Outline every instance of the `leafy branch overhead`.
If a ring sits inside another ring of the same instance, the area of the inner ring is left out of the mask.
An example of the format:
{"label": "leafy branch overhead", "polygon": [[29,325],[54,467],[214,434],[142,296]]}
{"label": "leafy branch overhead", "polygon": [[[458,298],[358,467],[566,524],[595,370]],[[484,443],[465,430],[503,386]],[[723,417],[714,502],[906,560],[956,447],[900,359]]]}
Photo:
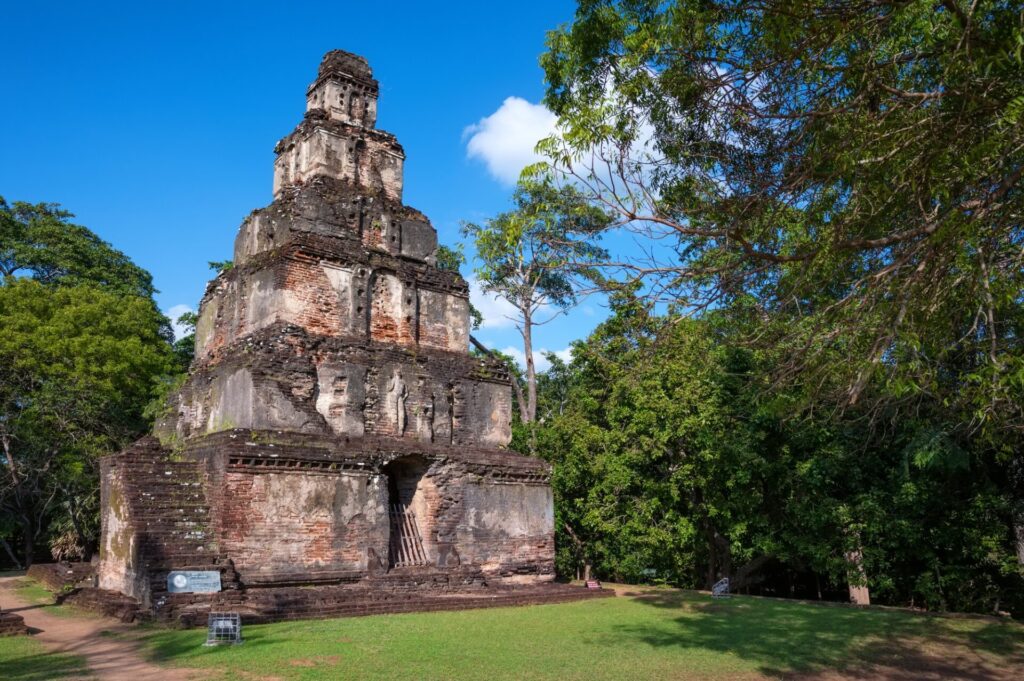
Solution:
{"label": "leafy branch overhead", "polygon": [[[749,340],[761,347],[782,347],[775,380],[801,382],[850,406],[884,385],[906,398],[948,392],[968,416],[969,429],[997,438],[1018,437],[1024,428],[1020,306],[1024,280],[1021,176],[1024,171],[1024,17],[1016,4],[996,0],[890,3],[632,1],[582,0],[573,24],[551,33],[542,63],[549,83],[545,103],[559,116],[560,132],[542,143],[552,175],[616,217],[608,227],[633,233],[645,247],[645,256],[610,260],[605,266],[620,279],[644,281],[648,294],[698,311],[733,305],[758,325]],[[961,363],[972,377],[961,390],[949,391],[949,364]]]}

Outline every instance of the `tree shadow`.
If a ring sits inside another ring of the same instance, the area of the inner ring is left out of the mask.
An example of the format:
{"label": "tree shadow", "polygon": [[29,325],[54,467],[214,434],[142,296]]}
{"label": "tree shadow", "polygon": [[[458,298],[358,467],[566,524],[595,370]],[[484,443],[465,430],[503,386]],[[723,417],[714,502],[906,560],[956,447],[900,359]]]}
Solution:
{"label": "tree shadow", "polygon": [[243,626],[243,642],[240,647],[232,645],[204,646],[207,636],[206,628],[197,628],[184,633],[182,630],[164,629],[152,626],[146,634],[140,638],[142,645],[142,652],[148,660],[155,663],[168,662],[178,662],[184,664],[193,664],[207,658],[225,654],[233,650],[240,650],[250,651],[255,648],[273,645],[279,642],[271,633],[261,628],[247,628]]}
{"label": "tree shadow", "polygon": [[1024,676],[1024,628],[1015,623],[984,622],[975,631],[959,620],[894,611],[868,610],[737,596],[722,600],[691,593],[658,591],[638,594],[634,600],[656,608],[679,610],[679,616],[641,625],[620,625],[616,633],[654,647],[702,649],[731,654],[756,663],[761,672],[773,676],[820,676],[827,672],[842,671],[842,678],[949,678],[1006,679]]}
{"label": "tree shadow", "polygon": [[91,677],[81,660],[71,656],[46,652],[42,653],[16,656],[5,659],[0,672],[0,677],[7,681],[50,681],[58,679],[83,679]]}

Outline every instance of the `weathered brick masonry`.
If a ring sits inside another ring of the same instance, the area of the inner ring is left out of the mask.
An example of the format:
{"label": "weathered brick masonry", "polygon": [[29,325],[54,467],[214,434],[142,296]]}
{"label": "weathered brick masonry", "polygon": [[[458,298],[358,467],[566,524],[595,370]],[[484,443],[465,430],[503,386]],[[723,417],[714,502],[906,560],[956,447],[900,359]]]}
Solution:
{"label": "weathered brick masonry", "polygon": [[0,611],[0,637],[4,636],[23,635],[28,634],[28,629],[22,617],[16,613]]}
{"label": "weathered brick masonry", "polygon": [[[553,585],[553,516],[548,464],[509,451],[511,396],[508,374],[501,365],[469,354],[468,285],[458,274],[435,267],[436,233],[424,214],[401,204],[404,151],[392,135],[374,129],[378,85],[364,59],[341,51],[328,53],[307,93],[307,113],[302,123],[276,146],[274,202],[244,220],[235,243],[234,266],[210,283],[200,307],[195,359],[190,375],[152,436],[102,463],[103,530],[98,587],[135,598],[148,613],[192,621],[211,607],[233,607],[255,620],[537,602],[581,596],[581,590]],[[167,573],[184,569],[219,570],[224,590],[216,595],[168,594]],[[77,599],[100,598],[85,591]]]}

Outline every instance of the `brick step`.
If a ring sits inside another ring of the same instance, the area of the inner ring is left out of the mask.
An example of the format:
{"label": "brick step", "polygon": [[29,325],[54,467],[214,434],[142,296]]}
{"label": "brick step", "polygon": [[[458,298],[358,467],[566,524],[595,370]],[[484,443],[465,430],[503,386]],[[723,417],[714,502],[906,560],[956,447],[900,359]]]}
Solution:
{"label": "brick step", "polygon": [[365,588],[351,589],[346,593],[326,593],[331,587],[305,589],[303,593],[271,589],[229,593],[225,592],[204,600],[195,596],[180,598],[169,596],[161,617],[178,620],[186,626],[204,626],[207,612],[224,610],[241,612],[244,622],[251,623],[298,619],[359,616],[408,612],[443,611],[570,602],[578,600],[613,596],[614,592],[551,584],[550,588],[508,589],[483,589],[468,593],[453,592],[448,594],[404,594],[400,597],[384,592],[371,591]]}
{"label": "brick step", "polygon": [[117,618],[124,622],[131,622],[139,615],[140,604],[135,599],[117,592],[92,587],[76,589],[65,595],[59,597],[58,602],[72,605],[108,616]]}
{"label": "brick step", "polygon": [[0,637],[7,636],[28,635],[29,631],[23,620],[22,616],[12,612],[0,612]]}

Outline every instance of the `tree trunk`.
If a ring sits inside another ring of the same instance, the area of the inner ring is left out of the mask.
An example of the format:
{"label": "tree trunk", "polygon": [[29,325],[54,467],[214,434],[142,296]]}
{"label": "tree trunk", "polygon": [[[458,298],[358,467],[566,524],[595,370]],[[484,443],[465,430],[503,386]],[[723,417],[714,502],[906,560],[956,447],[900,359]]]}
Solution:
{"label": "tree trunk", "polygon": [[1014,521],[1014,531],[1016,542],[1016,552],[1019,565],[1024,566],[1024,510],[1020,510],[1015,514]]}
{"label": "tree trunk", "polygon": [[850,602],[857,605],[870,605],[870,595],[867,577],[863,562],[862,550],[858,541],[858,546],[854,549],[846,553],[846,558],[848,565],[848,578]]}
{"label": "tree trunk", "polygon": [[2,544],[6,552],[12,561],[15,568],[19,570],[23,567],[10,544],[4,539],[0,537],[0,544]]}
{"label": "tree trunk", "polygon": [[536,373],[532,349],[532,317],[527,309],[523,315],[523,325],[521,329],[524,345],[527,391],[527,412],[521,417],[524,423],[535,422],[537,403]]}
{"label": "tree trunk", "polygon": [[34,534],[31,521],[23,515],[23,531],[24,535],[23,540],[23,550],[24,558],[23,563],[26,570],[32,566],[35,547]]}
{"label": "tree trunk", "polygon": [[1024,458],[1018,455],[1013,458],[1009,465],[1009,475],[1012,521],[1012,528],[1015,541],[1018,564],[1024,567]]}

